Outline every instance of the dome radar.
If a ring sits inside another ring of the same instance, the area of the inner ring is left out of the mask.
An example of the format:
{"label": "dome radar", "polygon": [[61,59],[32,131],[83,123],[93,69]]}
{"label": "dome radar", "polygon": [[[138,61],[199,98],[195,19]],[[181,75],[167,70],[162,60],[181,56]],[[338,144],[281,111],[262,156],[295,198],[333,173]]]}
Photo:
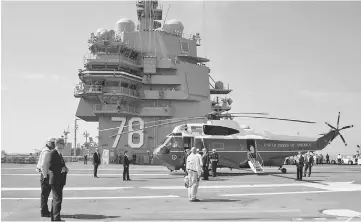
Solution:
{"label": "dome radar", "polygon": [[115,27],[115,31],[116,33],[129,32],[133,32],[135,30],[135,26],[133,21],[129,19],[125,18],[123,18],[119,20],[116,23]]}
{"label": "dome radar", "polygon": [[215,84],[215,89],[223,90],[224,89],[224,85],[223,82],[219,81],[218,80]]}
{"label": "dome radar", "polygon": [[184,27],[182,23],[180,21],[173,19],[174,20],[170,20],[166,21],[164,25],[163,26],[163,31],[174,34],[181,34],[183,33]]}
{"label": "dome radar", "polygon": [[96,36],[101,37],[108,34],[108,33],[107,29],[103,28],[101,28],[96,31]]}

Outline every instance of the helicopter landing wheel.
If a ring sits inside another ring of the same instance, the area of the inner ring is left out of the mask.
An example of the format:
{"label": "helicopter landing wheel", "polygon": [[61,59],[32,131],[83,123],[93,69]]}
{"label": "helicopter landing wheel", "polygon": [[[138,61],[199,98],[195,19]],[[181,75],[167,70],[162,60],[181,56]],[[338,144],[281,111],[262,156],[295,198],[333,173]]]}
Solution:
{"label": "helicopter landing wheel", "polygon": [[283,174],[286,174],[287,173],[287,169],[286,168],[282,168],[281,170]]}

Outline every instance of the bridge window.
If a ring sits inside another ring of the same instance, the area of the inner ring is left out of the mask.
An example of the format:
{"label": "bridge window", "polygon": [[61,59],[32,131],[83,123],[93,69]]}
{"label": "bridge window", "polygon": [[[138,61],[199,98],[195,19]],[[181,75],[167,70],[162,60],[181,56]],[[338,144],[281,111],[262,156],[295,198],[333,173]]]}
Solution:
{"label": "bridge window", "polygon": [[220,150],[224,150],[224,143],[212,143],[212,149]]}
{"label": "bridge window", "polygon": [[231,135],[239,133],[239,131],[238,130],[226,127],[218,126],[208,125],[204,125],[203,129],[204,133],[204,134],[209,135]]}
{"label": "bridge window", "polygon": [[182,53],[189,53],[190,49],[189,51],[189,46],[187,42],[182,42],[181,40],[180,45],[181,43],[181,49]]}

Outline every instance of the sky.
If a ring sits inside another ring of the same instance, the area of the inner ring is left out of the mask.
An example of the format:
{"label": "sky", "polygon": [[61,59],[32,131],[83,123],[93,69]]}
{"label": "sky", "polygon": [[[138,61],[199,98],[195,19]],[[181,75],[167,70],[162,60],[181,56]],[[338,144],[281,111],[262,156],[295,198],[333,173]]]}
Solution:
{"label": "sky", "polygon": [[[185,33],[200,33],[202,46],[198,47],[198,55],[210,59],[209,65],[212,78],[228,84],[234,90],[230,95],[233,101],[232,112],[268,112],[272,117],[293,118],[314,121],[318,124],[306,124],[269,120],[247,119],[237,119],[242,124],[249,125],[256,130],[282,134],[318,137],[318,134],[327,132],[330,128],[323,123],[327,121],[336,126],[338,112],[341,112],[340,126],[354,124],[355,128],[341,131],[348,144],[346,148],[339,137],[323,151],[332,154],[353,154],[356,150],[356,145],[361,143],[361,2],[217,2],[213,1],[181,2],[161,1],[167,20],[178,19],[183,23]],[[135,1],[105,2],[7,2],[1,1],[1,149],[11,153],[27,153],[41,148],[48,137],[59,136],[69,127],[68,140],[73,141],[75,113],[79,102],[73,95],[75,85],[79,82],[77,70],[83,68],[83,57],[88,51],[87,40],[91,33],[100,28],[113,29],[117,20],[125,17],[131,19],[136,23],[136,12]],[[88,131],[92,137],[96,137],[98,124],[79,121],[78,141],[84,142],[83,132]]]}

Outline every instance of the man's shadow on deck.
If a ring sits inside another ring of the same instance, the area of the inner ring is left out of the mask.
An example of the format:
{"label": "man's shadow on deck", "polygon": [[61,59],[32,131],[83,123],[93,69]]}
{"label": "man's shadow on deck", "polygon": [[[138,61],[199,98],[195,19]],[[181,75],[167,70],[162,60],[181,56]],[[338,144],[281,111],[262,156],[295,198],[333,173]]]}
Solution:
{"label": "man's shadow on deck", "polygon": [[85,220],[92,220],[109,219],[113,219],[121,217],[119,216],[107,216],[103,215],[87,214],[75,214],[73,215],[61,215],[62,218],[66,218]]}

